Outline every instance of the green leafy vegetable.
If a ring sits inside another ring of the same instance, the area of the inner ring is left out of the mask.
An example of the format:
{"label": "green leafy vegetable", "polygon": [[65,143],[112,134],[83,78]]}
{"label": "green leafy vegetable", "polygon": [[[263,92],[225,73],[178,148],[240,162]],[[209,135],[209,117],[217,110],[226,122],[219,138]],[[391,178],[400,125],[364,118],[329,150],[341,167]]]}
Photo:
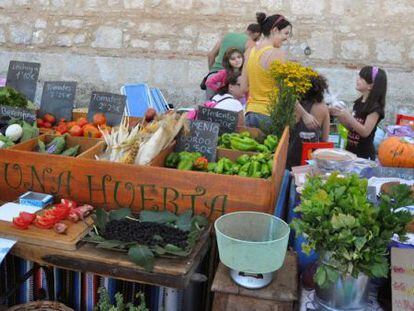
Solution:
{"label": "green leafy vegetable", "polygon": [[118,220],[126,217],[130,217],[132,214],[131,215],[131,210],[128,208],[120,208],[122,209],[111,210],[109,213],[109,220]]}
{"label": "green leafy vegetable", "polygon": [[152,251],[146,246],[142,245],[135,245],[131,247],[130,246],[128,253],[129,256],[132,261],[138,265],[149,271],[152,271],[154,263],[154,255]]}
{"label": "green leafy vegetable", "polygon": [[307,239],[307,243],[302,244],[302,250],[308,254],[314,248],[320,255],[321,261],[314,278],[319,286],[324,287],[337,280],[340,275],[351,275],[356,278],[360,273],[364,273],[371,277],[385,277],[388,272],[387,247],[393,234],[397,234],[403,241],[405,237],[407,224],[412,218],[408,211],[394,211],[400,207],[414,204],[410,188],[405,185],[400,185],[393,189],[391,195],[381,195],[379,206],[375,207],[367,199],[367,179],[360,179],[358,175],[352,175],[340,178],[336,172],[325,181],[319,176],[309,178],[302,193],[301,204],[294,211],[301,213],[301,218],[293,220],[291,225],[297,234],[303,234]]}

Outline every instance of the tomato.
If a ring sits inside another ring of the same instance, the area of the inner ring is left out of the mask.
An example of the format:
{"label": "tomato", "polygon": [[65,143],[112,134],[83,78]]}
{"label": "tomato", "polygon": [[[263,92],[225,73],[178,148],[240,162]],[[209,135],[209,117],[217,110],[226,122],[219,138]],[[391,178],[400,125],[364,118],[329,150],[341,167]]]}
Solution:
{"label": "tomato", "polygon": [[82,136],[83,134],[83,130],[79,125],[76,125],[72,126],[69,130],[69,134],[72,136]]}
{"label": "tomato", "polygon": [[88,121],[85,117],[81,117],[77,119],[77,124],[81,127],[82,127],[88,123]]}
{"label": "tomato", "polygon": [[76,121],[71,121],[66,124],[68,128],[69,129],[75,125],[78,125]]}
{"label": "tomato", "polygon": [[56,205],[58,206],[63,205],[69,207],[69,208],[73,208],[77,207],[77,203],[75,201],[68,199],[61,199],[61,204]]}
{"label": "tomato", "polygon": [[62,124],[60,124],[58,125],[56,130],[62,134],[64,134],[68,132],[68,128],[66,124],[64,123]]}
{"label": "tomato", "polygon": [[49,122],[44,122],[43,125],[44,128],[52,128],[52,124]]}
{"label": "tomato", "polygon": [[43,119],[46,123],[47,122],[51,124],[54,124],[56,122],[56,118],[51,114],[50,113],[46,113],[43,117]]}
{"label": "tomato", "polygon": [[100,130],[104,131],[106,130],[109,134],[111,131],[111,127],[105,124],[103,125],[98,126],[100,127]]}
{"label": "tomato", "polygon": [[83,131],[83,135],[84,137],[93,138],[99,138],[101,137],[101,133],[95,126],[91,125],[88,125],[84,127]]}
{"label": "tomato", "polygon": [[51,215],[45,215],[43,216],[37,216],[34,222],[34,225],[39,228],[45,229],[49,229],[53,227],[57,221],[57,218]]}
{"label": "tomato", "polygon": [[95,126],[100,125],[106,124],[106,118],[104,114],[102,113],[95,113],[93,117],[93,123]]}
{"label": "tomato", "polygon": [[28,229],[30,223],[29,222],[25,222],[22,218],[18,217],[14,217],[13,220],[13,226],[14,224],[17,228],[25,230],[26,229]]}
{"label": "tomato", "polygon": [[44,126],[44,121],[42,119],[38,118],[36,121],[38,129],[39,128],[40,128]]}
{"label": "tomato", "polygon": [[20,218],[26,222],[27,222],[31,224],[34,220],[36,218],[36,214],[32,213],[24,212],[20,212],[19,214],[19,218]]}

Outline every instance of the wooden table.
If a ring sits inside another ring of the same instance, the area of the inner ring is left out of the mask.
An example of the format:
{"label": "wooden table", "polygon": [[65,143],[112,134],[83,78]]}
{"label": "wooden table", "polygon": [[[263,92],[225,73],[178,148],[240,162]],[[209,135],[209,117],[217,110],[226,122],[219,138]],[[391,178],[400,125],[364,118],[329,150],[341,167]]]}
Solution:
{"label": "wooden table", "polygon": [[185,289],[195,275],[195,270],[206,254],[210,245],[210,230],[206,230],[202,235],[194,248],[192,253],[186,258],[156,258],[154,268],[152,272],[148,272],[130,261],[125,253],[95,248],[94,244],[85,243],[78,249],[74,251],[70,251],[62,250],[45,246],[41,246],[20,242],[16,243],[12,250],[12,254],[27,260],[35,262],[43,266],[51,266],[83,272],[88,272],[103,276],[129,281],[181,289]]}
{"label": "wooden table", "polygon": [[237,285],[231,278],[229,268],[220,263],[217,270],[212,287],[214,294],[213,311],[292,311],[298,299],[298,282],[297,259],[296,253],[288,250],[284,264],[279,270],[275,272],[272,283],[262,289],[251,290]]}

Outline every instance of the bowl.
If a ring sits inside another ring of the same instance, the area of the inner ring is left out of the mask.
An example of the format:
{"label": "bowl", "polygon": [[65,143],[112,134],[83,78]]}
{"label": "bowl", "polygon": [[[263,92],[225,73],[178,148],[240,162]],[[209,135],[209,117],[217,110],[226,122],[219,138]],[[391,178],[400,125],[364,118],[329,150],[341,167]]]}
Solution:
{"label": "bowl", "polygon": [[342,149],[334,148],[324,148],[315,150],[312,154],[312,159],[314,159],[317,167],[321,169],[330,170],[338,170],[342,171],[346,169],[351,163],[357,159],[356,155],[348,151]]}
{"label": "bowl", "polygon": [[215,227],[220,259],[224,265],[234,270],[241,271],[248,273],[269,273],[278,270],[283,264],[287,249],[288,240],[290,231],[288,224],[279,218],[269,214],[256,212],[234,212],[222,216],[215,221]]}

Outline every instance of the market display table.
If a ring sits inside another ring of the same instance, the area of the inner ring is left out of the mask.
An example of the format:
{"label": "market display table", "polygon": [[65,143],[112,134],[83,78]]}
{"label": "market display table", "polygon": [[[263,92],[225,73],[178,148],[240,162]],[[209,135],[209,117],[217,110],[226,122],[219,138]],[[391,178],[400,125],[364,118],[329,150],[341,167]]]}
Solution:
{"label": "market display table", "polygon": [[272,311],[276,310],[281,311],[289,311],[294,310],[294,306],[298,298],[298,281],[297,258],[296,253],[288,250],[284,264],[279,270],[274,273],[274,277],[272,283],[263,289],[253,290],[249,290],[234,283],[229,274],[229,268],[220,263],[217,270],[212,287],[214,294],[213,311],[228,311],[232,310],[236,311]]}
{"label": "market display table", "polygon": [[206,230],[201,236],[198,242],[194,247],[193,251],[187,258],[156,258],[153,271],[151,273],[146,271],[129,260],[126,253],[95,248],[93,244],[86,243],[82,245],[75,251],[70,251],[62,250],[46,246],[41,246],[20,242],[16,243],[12,250],[12,254],[22,258],[39,264],[43,266],[52,266],[65,269],[91,273],[123,280],[167,287],[182,289],[186,288],[194,276],[197,267],[207,253],[210,243],[210,230]]}

